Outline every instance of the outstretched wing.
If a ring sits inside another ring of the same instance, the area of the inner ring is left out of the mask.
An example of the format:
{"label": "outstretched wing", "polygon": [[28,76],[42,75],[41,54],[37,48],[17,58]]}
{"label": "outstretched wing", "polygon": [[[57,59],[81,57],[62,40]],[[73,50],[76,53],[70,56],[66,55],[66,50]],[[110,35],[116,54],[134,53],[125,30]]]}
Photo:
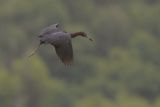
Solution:
{"label": "outstretched wing", "polygon": [[61,60],[65,65],[71,65],[73,61],[73,51],[72,47],[71,40],[70,41],[59,45],[54,45],[52,44],[55,48],[57,54]]}
{"label": "outstretched wing", "polygon": [[51,25],[45,28],[40,32],[39,37],[42,37],[49,34],[57,32],[62,31],[62,30],[59,24],[54,24],[52,25]]}

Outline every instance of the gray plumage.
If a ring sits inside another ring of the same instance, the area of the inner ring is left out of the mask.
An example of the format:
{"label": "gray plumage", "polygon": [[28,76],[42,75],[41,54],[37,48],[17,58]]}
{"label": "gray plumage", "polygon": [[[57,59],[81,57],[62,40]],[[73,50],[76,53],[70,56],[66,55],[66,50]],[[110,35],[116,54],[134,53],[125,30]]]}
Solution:
{"label": "gray plumage", "polygon": [[49,42],[51,42],[51,43],[55,48],[57,54],[63,63],[69,65],[67,64],[71,64],[73,61],[73,52],[71,40],[70,34],[62,32],[58,32],[54,34],[55,38],[55,39],[52,40],[55,42],[50,41],[50,39]]}
{"label": "gray plumage", "polygon": [[[56,52],[59,57],[64,64],[66,65],[70,65],[73,61],[73,51],[72,47],[71,38],[74,38],[78,36],[86,37],[88,38],[86,34],[87,33],[82,32],[68,33],[63,30],[59,25],[60,24],[54,24],[42,30],[39,36],[40,41],[40,45],[43,44],[50,44],[55,47]],[[89,39],[92,41],[90,37]]]}
{"label": "gray plumage", "polygon": [[39,37],[42,37],[52,33],[63,31],[59,24],[59,23],[55,24],[49,26],[45,28],[40,32]]}
{"label": "gray plumage", "polygon": [[46,29],[43,31],[41,32],[44,32],[43,35],[40,36],[40,43],[43,44],[50,44],[54,46],[57,54],[63,63],[67,65],[72,63],[73,61],[73,51],[72,47],[71,38],[70,34],[62,31],[56,27],[54,26],[51,27],[53,28],[50,27]]}

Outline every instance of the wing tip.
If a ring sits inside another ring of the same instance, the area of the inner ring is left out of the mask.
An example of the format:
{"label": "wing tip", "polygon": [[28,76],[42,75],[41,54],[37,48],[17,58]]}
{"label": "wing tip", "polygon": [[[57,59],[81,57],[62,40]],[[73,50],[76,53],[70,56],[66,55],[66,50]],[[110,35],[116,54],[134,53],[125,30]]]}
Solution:
{"label": "wing tip", "polygon": [[63,60],[62,62],[65,64],[63,65],[70,66],[73,64],[73,60]]}

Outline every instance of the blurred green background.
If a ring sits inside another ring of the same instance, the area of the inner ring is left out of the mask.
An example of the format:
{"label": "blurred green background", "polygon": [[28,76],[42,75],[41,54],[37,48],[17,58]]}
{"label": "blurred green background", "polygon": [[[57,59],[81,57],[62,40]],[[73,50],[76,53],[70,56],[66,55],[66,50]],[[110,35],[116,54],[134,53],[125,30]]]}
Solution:
{"label": "blurred green background", "polygon": [[[0,107],[160,107],[160,0],[0,0]],[[93,37],[96,40],[93,44],[86,39],[81,37],[73,39],[73,44],[75,59],[75,63],[70,67],[66,67],[61,63],[56,55],[53,47],[49,45],[42,46],[36,55],[30,58],[26,57],[38,43],[37,37],[40,31],[45,27],[55,23],[60,23],[68,32],[83,31],[87,32],[89,36]]]}

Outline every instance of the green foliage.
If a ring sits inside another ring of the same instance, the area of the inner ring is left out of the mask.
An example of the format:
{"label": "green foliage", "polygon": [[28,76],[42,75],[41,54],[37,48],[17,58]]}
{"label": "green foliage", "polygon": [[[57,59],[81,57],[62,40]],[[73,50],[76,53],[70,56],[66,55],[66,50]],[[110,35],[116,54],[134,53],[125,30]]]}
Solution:
{"label": "green foliage", "polygon": [[[160,4],[159,0],[1,0],[0,3],[0,53],[0,107],[136,107],[160,107],[160,71],[160,23],[159,16]],[[81,31],[85,31],[96,40],[92,43],[88,42],[85,38],[77,38],[73,40],[73,44],[75,59],[75,63],[70,67],[66,67],[59,62],[52,46],[42,46],[37,54],[29,59],[27,56],[38,41],[36,37],[41,29],[44,27],[57,22],[61,24],[68,32]]]}

